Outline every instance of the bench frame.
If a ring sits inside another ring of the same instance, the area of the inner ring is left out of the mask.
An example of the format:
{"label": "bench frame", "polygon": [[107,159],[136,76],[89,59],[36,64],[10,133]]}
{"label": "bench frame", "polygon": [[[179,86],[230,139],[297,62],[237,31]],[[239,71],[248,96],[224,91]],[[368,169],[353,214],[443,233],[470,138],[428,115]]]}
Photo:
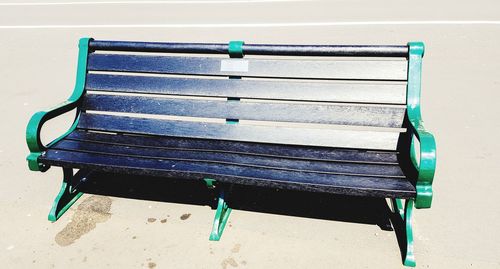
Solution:
{"label": "bench frame", "polygon": [[[401,51],[400,47],[394,47],[392,51],[382,51],[359,50],[362,46],[338,46],[336,55],[343,56],[350,55],[369,56],[393,53],[400,53],[402,57],[407,57],[408,61],[407,94],[407,108],[405,118],[408,122],[408,143],[411,161],[417,177],[416,186],[417,194],[415,199],[392,199],[393,208],[404,223],[405,230],[406,244],[403,256],[403,263],[407,266],[415,266],[415,260],[413,246],[412,221],[413,208],[430,208],[433,194],[432,187],[436,164],[436,143],[433,135],[424,128],[421,113],[420,101],[421,89],[422,60],[424,53],[424,44],[420,42],[409,42],[406,51]],[[85,84],[87,69],[87,57],[89,53],[89,42],[94,40],[91,38],[82,38],[79,42],[79,50],[76,83],[73,93],[66,101],[48,110],[37,112],[31,117],[26,130],[26,140],[30,152],[27,158],[29,170],[46,172],[50,167],[39,162],[37,158],[44,154],[47,148],[59,141],[75,129],[79,120],[79,106],[85,91]],[[55,221],[63,215],[78,199],[83,193],[79,191],[79,185],[85,181],[87,171],[80,170],[74,175],[72,169],[63,167],[63,182],[48,217],[49,221]],[[65,133],[46,145],[41,142],[40,133],[45,122],[76,109],[76,114],[73,124]],[[219,188],[219,197],[210,240],[219,241],[231,211],[225,200],[225,194],[223,186],[217,186],[215,179],[205,179],[208,188]],[[233,41],[228,44],[207,44],[214,48],[226,50],[231,57],[242,57],[246,54],[263,54],[288,55],[286,50],[275,50],[269,49],[264,54],[262,51],[264,47],[260,45],[250,45],[243,50],[244,43],[240,41]],[[207,49],[202,49],[197,52],[206,53],[214,53]],[[177,46],[176,50],[182,52],[182,46]],[[319,49],[315,55],[323,55]],[[189,44],[193,47],[200,44]],[[154,45],[150,51],[155,51]],[[157,44],[170,44],[168,43],[153,43]]]}

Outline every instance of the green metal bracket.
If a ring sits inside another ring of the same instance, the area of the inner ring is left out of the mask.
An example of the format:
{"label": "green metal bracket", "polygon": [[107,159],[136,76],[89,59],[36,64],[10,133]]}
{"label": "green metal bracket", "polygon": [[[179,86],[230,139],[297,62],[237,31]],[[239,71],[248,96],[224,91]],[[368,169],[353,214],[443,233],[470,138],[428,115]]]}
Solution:
{"label": "green metal bracket", "polygon": [[398,214],[400,215],[404,223],[405,231],[406,243],[405,248],[404,258],[403,262],[405,266],[415,267],[416,263],[414,253],[414,244],[412,224],[414,201],[411,199],[407,199],[403,208],[403,201],[400,199],[394,199],[393,201]]}
{"label": "green metal bracket", "polygon": [[75,177],[71,168],[63,168],[63,182],[60,190],[57,196],[54,201],[53,205],[50,211],[48,216],[48,220],[54,222],[58,220],[83,194],[83,193],[78,191],[78,186],[72,186],[72,182]]}
{"label": "green metal bracket", "polygon": [[31,171],[40,171],[45,172],[49,167],[38,162],[38,157],[43,153],[39,152],[29,152],[31,153],[27,156],[28,166]]}
{"label": "green metal bracket", "polygon": [[222,188],[219,194],[218,203],[218,204],[215,216],[212,230],[209,239],[211,241],[219,241],[221,237],[229,216],[232,209],[228,207],[227,203],[224,199],[224,191]]}
{"label": "green metal bracket", "polygon": [[211,189],[215,188],[215,186],[216,180],[214,179],[209,178],[205,178],[203,179],[207,187]]}
{"label": "green metal bracket", "polygon": [[[407,104],[407,116],[410,123],[410,129],[412,136],[410,154],[411,160],[418,172],[417,182],[416,183],[417,195],[415,203],[416,208],[430,208],[431,206],[433,193],[432,188],[432,184],[435,172],[436,162],[436,143],[433,135],[424,128],[423,123],[420,104],[421,88],[422,60],[424,53],[424,44],[421,42],[408,42],[409,49],[408,64]],[[420,141],[420,159],[417,163],[416,156],[416,151],[415,138]]]}
{"label": "green metal bracket", "polygon": [[[79,52],[76,83],[73,93],[66,101],[46,111],[40,111],[34,114],[28,123],[26,130],[26,140],[30,153],[27,158],[29,169],[33,171],[46,171],[49,167],[45,166],[38,162],[38,157],[48,148],[42,144],[40,137],[41,128],[46,121],[77,108],[84,91],[87,68],[88,44],[91,38],[81,38],[79,44]],[[77,111],[74,122],[69,130],[59,137],[47,145],[49,146],[55,143],[75,129],[79,118],[79,111]]]}
{"label": "green metal bracket", "polygon": [[244,57],[243,48],[244,42],[242,41],[230,41],[228,45],[228,52],[231,58],[242,58]]}

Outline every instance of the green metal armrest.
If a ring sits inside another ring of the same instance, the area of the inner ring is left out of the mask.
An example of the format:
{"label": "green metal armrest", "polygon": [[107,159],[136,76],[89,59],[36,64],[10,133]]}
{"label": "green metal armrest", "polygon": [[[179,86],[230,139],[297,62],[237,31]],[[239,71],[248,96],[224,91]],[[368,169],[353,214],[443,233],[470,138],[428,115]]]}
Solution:
{"label": "green metal armrest", "polygon": [[[49,168],[37,162],[38,157],[46,150],[46,146],[41,142],[40,135],[41,130],[44,123],[51,119],[63,114],[76,108],[78,99],[73,101],[69,100],[62,103],[54,108],[47,111],[40,111],[34,114],[31,118],[28,124],[26,131],[26,140],[30,153],[27,158],[28,164],[29,169],[33,171],[45,171]],[[77,122],[78,117],[77,117],[69,130],[65,133],[47,145],[49,146],[55,143],[61,139],[69,133],[75,129]]]}
{"label": "green metal armrest", "polygon": [[[79,44],[79,56],[77,70],[77,76],[75,88],[71,96],[64,102],[47,111],[39,111],[32,116],[27,126],[26,133],[26,140],[30,153],[27,158],[29,169],[33,171],[46,171],[49,167],[42,165],[38,162],[38,158],[47,147],[41,142],[40,135],[41,129],[44,123],[51,119],[77,108],[85,87],[85,83],[88,49],[88,44],[91,39],[89,38],[81,38]],[[78,110],[77,112],[77,116],[70,129],[65,133],[47,145],[49,146],[55,143],[75,129],[78,122]]]}
{"label": "green metal armrest", "polygon": [[[424,128],[422,119],[420,106],[421,84],[422,60],[424,53],[424,44],[420,42],[409,42],[408,77],[408,81],[407,114],[410,125],[410,131],[412,135],[411,141],[410,156],[413,164],[418,172],[417,183],[416,181],[417,196],[415,204],[416,208],[430,208],[431,206],[433,192],[432,189],[432,184],[435,172],[436,162],[436,143],[433,135]],[[420,149],[419,160],[417,163],[415,138],[419,140],[420,144]]]}

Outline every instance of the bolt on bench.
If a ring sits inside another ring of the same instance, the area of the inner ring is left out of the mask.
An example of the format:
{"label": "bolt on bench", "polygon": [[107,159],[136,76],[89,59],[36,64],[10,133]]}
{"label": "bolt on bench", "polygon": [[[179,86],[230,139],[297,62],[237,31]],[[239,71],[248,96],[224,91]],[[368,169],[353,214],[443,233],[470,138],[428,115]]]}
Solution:
{"label": "bolt on bench", "polygon": [[[108,172],[198,180],[204,180],[207,186],[219,188],[220,196],[210,240],[219,240],[231,210],[224,198],[226,186],[237,184],[347,195],[391,198],[406,227],[406,247],[404,265],[415,266],[411,220],[413,208],[431,208],[432,184],[435,167],[435,139],[423,128],[420,110],[420,92],[421,68],[424,46],[418,42],[402,46],[257,45],[234,41],[227,44],[129,42],[115,41],[99,41],[84,37],[80,42],[76,87],[68,100],[50,110],[34,113],[27,126],[28,164],[32,171],[45,171],[51,166],[63,167],[63,184],[49,215],[49,220],[56,221],[82,194],[78,186],[93,172]],[[43,124],[54,117],[76,110],[74,124],[68,131],[47,145],[41,144],[40,133]]]}

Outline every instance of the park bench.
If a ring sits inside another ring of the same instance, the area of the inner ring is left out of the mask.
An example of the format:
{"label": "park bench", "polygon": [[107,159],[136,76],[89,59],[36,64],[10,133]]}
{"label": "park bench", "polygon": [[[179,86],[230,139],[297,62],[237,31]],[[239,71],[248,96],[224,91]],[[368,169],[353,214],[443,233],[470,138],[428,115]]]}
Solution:
{"label": "park bench", "polygon": [[[28,164],[32,171],[45,171],[52,166],[63,167],[63,184],[49,215],[49,220],[56,221],[82,194],[78,187],[92,172],[101,172],[198,180],[219,192],[217,211],[210,239],[219,240],[231,210],[225,199],[230,185],[254,186],[345,195],[389,198],[405,226],[406,244],[403,256],[405,265],[415,266],[411,220],[413,208],[431,208],[432,184],[435,167],[435,140],[422,126],[420,107],[421,65],[424,52],[424,43],[414,42],[398,46],[290,45],[245,44],[239,40],[225,44],[100,41],[82,37],[79,44],[79,54],[75,89],[69,99],[53,109],[34,113],[27,126]],[[70,111],[77,111],[73,126],[57,139],[45,145],[41,142],[40,133],[44,122]]]}

